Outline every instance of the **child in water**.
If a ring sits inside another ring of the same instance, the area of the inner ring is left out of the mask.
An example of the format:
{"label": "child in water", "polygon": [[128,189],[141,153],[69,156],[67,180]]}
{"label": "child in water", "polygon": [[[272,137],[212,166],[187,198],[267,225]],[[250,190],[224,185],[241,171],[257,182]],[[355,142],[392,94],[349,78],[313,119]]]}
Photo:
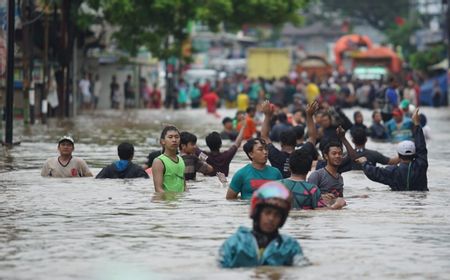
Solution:
{"label": "child in water", "polygon": [[264,184],[258,190],[254,192],[251,201],[250,212],[250,216],[253,220],[253,229],[240,226],[235,234],[234,234],[224,242],[219,251],[219,262],[221,267],[225,268],[246,267],[250,267],[262,265],[277,266],[290,266],[310,263],[305,257],[299,244],[295,239],[289,236],[280,234],[279,230],[285,222],[289,213],[291,206],[291,198],[290,193],[282,183],[272,181]]}

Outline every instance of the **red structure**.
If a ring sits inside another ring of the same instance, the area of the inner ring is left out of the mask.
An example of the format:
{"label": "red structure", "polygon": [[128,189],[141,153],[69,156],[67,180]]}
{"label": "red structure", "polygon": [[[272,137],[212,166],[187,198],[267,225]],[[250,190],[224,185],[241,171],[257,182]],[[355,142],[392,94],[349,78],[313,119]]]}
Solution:
{"label": "red structure", "polygon": [[368,36],[355,34],[348,34],[350,35],[345,35],[338,39],[336,42],[334,49],[336,65],[339,72],[343,72],[345,70],[342,65],[343,61],[343,57],[344,53],[349,52],[357,52],[362,48],[371,49],[373,44],[371,40]]}
{"label": "red structure", "polygon": [[360,65],[377,65],[382,66],[388,68],[391,73],[397,73],[401,72],[402,62],[398,55],[394,51],[389,48],[385,47],[377,47],[375,48],[371,48],[363,52],[354,55],[353,66]]}

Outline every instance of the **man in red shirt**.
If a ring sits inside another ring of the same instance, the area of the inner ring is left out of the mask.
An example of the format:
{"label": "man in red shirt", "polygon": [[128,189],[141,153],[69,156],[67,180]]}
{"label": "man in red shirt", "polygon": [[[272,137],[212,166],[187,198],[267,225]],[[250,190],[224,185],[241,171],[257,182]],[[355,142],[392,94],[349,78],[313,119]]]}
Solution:
{"label": "man in red shirt", "polygon": [[[256,124],[253,118],[255,118],[254,117],[256,113],[256,109],[254,107],[250,107],[247,109],[246,124],[246,128],[244,128],[244,134],[243,138],[246,140],[247,140],[253,137],[253,135],[257,132],[256,128]],[[240,122],[237,126],[237,127],[238,132],[241,128],[241,124]]]}
{"label": "man in red shirt", "polygon": [[207,112],[213,114],[217,117],[221,117],[220,116],[216,111],[217,105],[218,100],[219,102],[219,98],[218,96],[213,89],[210,92],[203,96],[203,100],[206,104]]}

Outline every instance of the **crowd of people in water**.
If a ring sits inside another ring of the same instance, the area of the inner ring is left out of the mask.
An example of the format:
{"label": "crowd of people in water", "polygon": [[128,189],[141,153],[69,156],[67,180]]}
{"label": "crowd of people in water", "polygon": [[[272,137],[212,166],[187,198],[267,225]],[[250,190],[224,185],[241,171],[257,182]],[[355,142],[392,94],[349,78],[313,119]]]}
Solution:
{"label": "crowd of people in water", "polygon": [[[222,121],[223,131],[211,131],[205,138],[207,148],[197,146],[197,136],[189,131],[180,131],[174,126],[163,127],[160,138],[161,149],[151,152],[144,167],[133,163],[134,147],[131,143],[121,143],[117,149],[119,159],[104,168],[96,175],[96,179],[152,178],[155,192],[183,192],[187,190],[186,181],[195,180],[198,172],[206,176],[216,176],[228,187],[224,198],[231,200],[236,199],[250,200],[250,217],[253,221],[253,228],[240,227],[220,248],[219,259],[221,267],[235,267],[265,265],[296,265],[307,262],[297,241],[293,238],[279,233],[291,209],[341,209],[346,206],[342,173],[352,170],[362,170],[368,179],[389,186],[392,191],[428,191],[427,180],[427,170],[428,166],[426,140],[430,135],[425,116],[419,112],[416,96],[412,97],[405,92],[400,96],[395,79],[390,79],[388,84],[382,91],[383,97],[368,98],[366,103],[358,101],[359,105],[365,106],[373,102],[372,124],[366,126],[361,111],[355,111],[351,121],[340,109],[349,105],[351,94],[344,94],[336,99],[308,83],[300,93],[269,96],[267,100],[260,102],[266,91],[251,83],[244,92],[238,95],[236,101],[237,111],[234,118],[225,117]],[[73,156],[75,140],[67,135],[58,140],[59,156],[47,159],[40,175],[52,177],[75,177],[94,176],[84,160]],[[365,147],[368,137],[375,141],[389,141],[397,143],[397,156],[390,158]],[[250,162],[233,174],[229,170],[230,164],[241,146]],[[206,104],[207,112],[219,116],[214,108]],[[232,145],[226,149],[222,148],[222,141],[232,141]],[[370,92],[370,87],[360,90]],[[351,142],[347,139],[346,131],[351,138]],[[289,82],[285,81],[284,86],[289,87]]]}

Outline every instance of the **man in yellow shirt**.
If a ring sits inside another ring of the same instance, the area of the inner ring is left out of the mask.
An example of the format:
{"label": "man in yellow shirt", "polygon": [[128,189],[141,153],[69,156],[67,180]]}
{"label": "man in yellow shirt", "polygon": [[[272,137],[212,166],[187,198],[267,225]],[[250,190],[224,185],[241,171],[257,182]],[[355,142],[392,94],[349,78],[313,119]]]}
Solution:
{"label": "man in yellow shirt", "polygon": [[237,99],[237,110],[245,112],[249,106],[249,98],[246,92],[242,92],[238,94]]}
{"label": "man in yellow shirt", "polygon": [[310,104],[320,95],[320,91],[318,87],[313,81],[309,82],[305,89],[307,101],[309,105]]}

